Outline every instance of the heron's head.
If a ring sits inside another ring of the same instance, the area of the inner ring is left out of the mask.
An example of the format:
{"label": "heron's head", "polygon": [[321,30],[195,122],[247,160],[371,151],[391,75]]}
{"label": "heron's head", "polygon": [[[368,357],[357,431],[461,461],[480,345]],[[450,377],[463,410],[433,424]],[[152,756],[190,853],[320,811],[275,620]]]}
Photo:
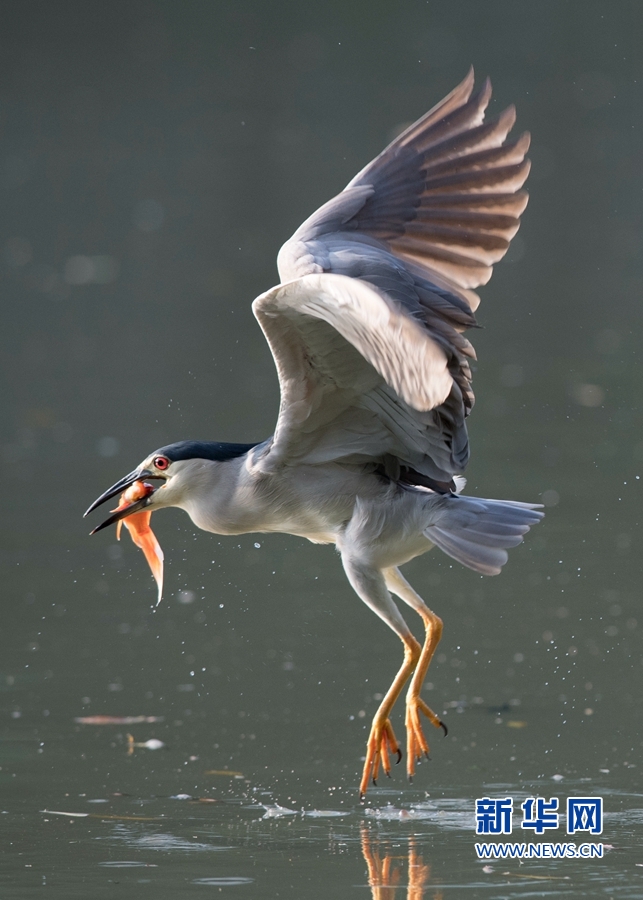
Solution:
{"label": "heron's head", "polygon": [[234,444],[214,442],[183,441],[162,447],[151,454],[135,469],[117,482],[94,501],[86,511],[85,516],[105,502],[124,492],[136,482],[152,482],[145,495],[118,509],[111,516],[91,532],[94,533],[135,513],[145,510],[151,513],[157,509],[174,506],[183,507],[193,498],[208,489],[212,482],[215,468],[212,464],[240,457],[257,444]]}

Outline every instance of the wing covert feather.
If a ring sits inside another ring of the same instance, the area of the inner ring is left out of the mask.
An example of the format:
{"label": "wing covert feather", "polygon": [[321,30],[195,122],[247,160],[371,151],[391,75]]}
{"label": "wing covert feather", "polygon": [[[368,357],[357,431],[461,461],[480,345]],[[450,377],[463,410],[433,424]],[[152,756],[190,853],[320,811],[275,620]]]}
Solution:
{"label": "wing covert feather", "polygon": [[[340,390],[347,396],[351,393],[361,393],[365,387],[385,381],[412,410],[425,411],[443,403],[451,391],[452,379],[447,367],[447,357],[437,342],[400,307],[371,285],[342,275],[314,274],[276,287],[257,298],[253,304],[253,310],[267,338],[276,361],[282,389],[282,403],[271,454],[275,453],[284,436],[283,432],[301,426],[319,404],[319,394]],[[316,322],[325,323],[342,340],[333,340],[327,329],[320,331],[327,343],[322,349],[314,347],[315,335],[321,334]]]}

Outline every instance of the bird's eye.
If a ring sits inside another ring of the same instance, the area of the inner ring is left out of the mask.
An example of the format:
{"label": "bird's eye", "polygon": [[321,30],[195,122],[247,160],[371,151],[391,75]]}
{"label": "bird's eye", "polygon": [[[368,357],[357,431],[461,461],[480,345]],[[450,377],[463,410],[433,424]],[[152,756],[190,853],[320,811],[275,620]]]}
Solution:
{"label": "bird's eye", "polygon": [[161,456],[157,456],[154,460],[154,465],[158,470],[163,471],[167,469],[170,465],[170,461],[167,457]]}

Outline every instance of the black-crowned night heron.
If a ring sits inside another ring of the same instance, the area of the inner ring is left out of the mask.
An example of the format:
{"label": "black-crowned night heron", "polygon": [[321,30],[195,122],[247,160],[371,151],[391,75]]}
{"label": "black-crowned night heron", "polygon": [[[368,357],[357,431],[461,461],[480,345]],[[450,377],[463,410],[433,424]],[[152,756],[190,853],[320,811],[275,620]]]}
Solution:
{"label": "black-crowned night heron", "polygon": [[[388,775],[390,754],[402,756],[390,722],[391,708],[410,678],[406,700],[407,770],[412,777],[416,761],[429,750],[420,719],[423,713],[434,726],[447,729],[421,697],[422,685],[442,632],[442,623],[400,573],[398,567],[435,546],[479,574],[498,575],[510,549],[543,516],[534,504],[473,498],[461,494],[469,451],[465,420],[474,403],[469,362],[475,352],[462,333],[474,325],[479,298],[472,289],[487,282],[517,230],[528,196],[521,189],[527,176],[529,135],[506,141],[516,115],[512,107],[485,123],[484,114],[492,92],[488,81],[473,95],[473,71],[454,91],[396,139],[337,195],[311,216],[282,247],[277,260],[281,283],[256,299],[252,307],[273,353],[281,386],[281,404],[274,436],[254,445],[185,441],[159,448],[94,502],[87,512],[127,489],[116,512],[95,531],[123,518],[141,546],[149,536],[149,515],[164,507],[181,507],[201,529],[223,535],[257,532],[282,532],[337,546],[348,580],[359,597],[392,628],[404,644],[404,661],[373,719],[361,783],[362,796],[382,765]],[[390,595],[394,594],[419,614],[426,628],[423,646],[415,639]],[[147,546],[145,555],[160,567],[160,548]],[[160,480],[156,490],[146,480]]]}

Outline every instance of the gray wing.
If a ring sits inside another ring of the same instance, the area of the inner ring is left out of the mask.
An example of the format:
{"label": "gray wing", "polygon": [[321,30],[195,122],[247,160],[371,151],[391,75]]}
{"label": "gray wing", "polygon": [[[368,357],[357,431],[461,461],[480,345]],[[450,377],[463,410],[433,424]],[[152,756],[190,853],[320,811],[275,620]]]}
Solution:
{"label": "gray wing", "polygon": [[[373,412],[386,432],[394,419],[406,437],[406,456],[396,451],[395,457],[427,477],[449,482],[453,474],[462,472],[468,460],[468,441],[465,420],[474,402],[469,361],[476,353],[461,332],[477,323],[473,314],[480,300],[472,289],[490,280],[493,264],[502,258],[519,226],[519,217],[527,204],[527,194],[521,189],[530,168],[525,156],[530,141],[527,133],[511,143],[505,140],[516,119],[513,106],[485,124],[484,115],[492,92],[488,79],[479,92],[472,96],[474,80],[472,70],[464,81],[440,103],[397,138],[340,193],[311,216],[282,248],[277,259],[282,283],[314,274],[338,274],[370,284],[400,315],[419,324],[431,341],[443,350],[452,385],[447,397],[429,409],[419,408],[398,393],[392,381],[383,377],[374,397],[367,390],[362,402],[379,408]],[[289,451],[281,441],[287,432],[291,443],[295,433],[279,428],[287,411],[283,404],[272,452],[286,459]],[[297,331],[303,348],[313,339],[302,319]],[[327,321],[323,327],[332,345],[331,326]],[[321,365],[320,346],[313,355],[316,365]],[[360,352],[349,341],[346,353]],[[321,319],[312,331],[320,335]],[[270,343],[276,357],[275,334]],[[387,342],[386,331],[378,339]]]}

